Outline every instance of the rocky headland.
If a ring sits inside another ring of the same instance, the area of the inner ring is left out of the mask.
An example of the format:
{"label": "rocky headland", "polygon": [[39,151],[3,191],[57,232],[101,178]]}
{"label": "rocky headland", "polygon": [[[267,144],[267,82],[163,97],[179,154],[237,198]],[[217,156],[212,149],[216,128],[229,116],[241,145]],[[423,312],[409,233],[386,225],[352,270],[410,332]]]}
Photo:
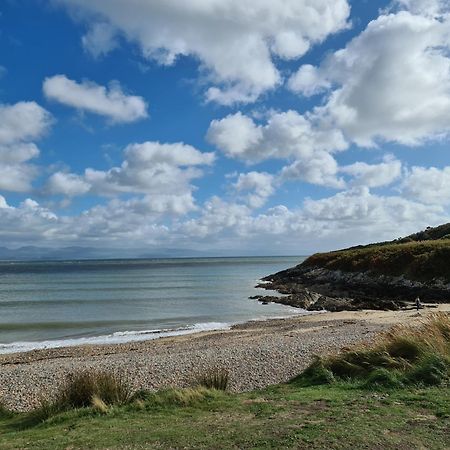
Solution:
{"label": "rocky headland", "polygon": [[384,242],[313,255],[297,266],[265,277],[257,287],[277,291],[283,296],[254,296],[262,302],[275,302],[315,311],[320,310],[336,311],[369,309],[384,310],[394,310],[411,307],[418,296],[422,303],[450,303],[450,224],[444,224],[394,241]]}

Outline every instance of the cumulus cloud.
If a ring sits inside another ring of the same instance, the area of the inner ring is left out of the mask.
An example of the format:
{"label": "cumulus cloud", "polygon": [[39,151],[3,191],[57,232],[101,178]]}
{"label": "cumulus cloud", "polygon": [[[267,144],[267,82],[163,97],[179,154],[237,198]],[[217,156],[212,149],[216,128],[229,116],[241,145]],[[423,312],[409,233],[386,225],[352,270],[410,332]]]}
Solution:
{"label": "cumulus cloud", "polygon": [[288,80],[287,86],[291,91],[300,93],[306,97],[308,97],[325,92],[327,90],[332,87],[331,81],[327,78],[326,74],[322,72],[316,67],[309,64],[304,64]]}
{"label": "cumulus cloud", "polygon": [[63,172],[56,172],[50,176],[46,183],[45,192],[51,195],[56,195],[60,194],[68,197],[72,197],[82,195],[88,193],[91,188],[91,186],[82,176],[75,174]]}
{"label": "cumulus cloud", "polygon": [[193,179],[200,177],[202,173],[201,166],[211,165],[214,161],[214,154],[201,152],[193,147],[182,143],[164,144],[157,142],[146,142],[138,144],[131,144],[124,149],[124,160],[121,166],[112,168],[106,171],[87,168],[82,175],[65,172],[57,172],[48,179],[43,191],[48,195],[63,195],[69,197],[90,194],[105,196],[114,196],[124,194],[146,194],[145,199],[137,201],[133,200],[128,203],[128,207],[134,207],[162,213],[164,208],[170,213],[178,213],[183,214],[195,208],[192,192],[194,188],[191,183]]}
{"label": "cumulus cloud", "polygon": [[95,58],[98,58],[107,54],[118,47],[119,43],[116,34],[116,29],[107,23],[93,23],[89,30],[82,38],[82,42],[83,48]]}
{"label": "cumulus cloud", "polygon": [[37,168],[29,161],[39,156],[39,148],[31,141],[41,138],[48,130],[52,122],[52,117],[46,110],[34,102],[19,102],[12,105],[0,105],[0,189],[9,191],[22,192],[30,191],[32,183],[38,172]]}
{"label": "cumulus cloud", "polygon": [[441,169],[434,167],[427,168],[423,167],[413,167],[404,180],[402,184],[402,193],[408,197],[429,204],[442,205],[446,205],[450,204],[450,167],[448,166]]}
{"label": "cumulus cloud", "polygon": [[[95,0],[58,0],[82,14],[89,23],[96,23],[100,17],[102,25],[107,23],[121,32],[126,39],[139,45],[144,56],[155,60],[161,64],[173,64],[179,56],[191,56],[198,59],[202,70],[206,70],[211,86],[206,93],[207,99],[224,104],[229,104],[239,101],[249,102],[254,100],[264,92],[277,86],[281,80],[281,76],[274,62],[274,58],[291,59],[299,58],[314,44],[322,41],[331,34],[346,28],[350,10],[347,0],[283,0],[275,2],[271,0],[212,0],[207,2],[191,1],[133,0],[128,2]],[[104,48],[105,34],[97,32],[97,36],[90,34],[91,48]],[[109,34],[106,40],[108,46],[111,41]]]}
{"label": "cumulus cloud", "polygon": [[[60,246],[77,244],[121,249],[125,241],[128,248],[142,249],[148,246],[164,247],[209,249],[267,253],[269,239],[275,252],[301,253],[335,248],[341,246],[393,238],[408,234],[426,226],[442,223],[446,216],[446,210],[440,205],[426,204],[396,196],[378,196],[371,193],[367,187],[357,187],[320,200],[307,200],[294,209],[281,205],[256,213],[249,205],[233,201],[229,202],[214,195],[197,210],[190,193],[183,193],[178,196],[147,196],[122,200],[116,198],[103,205],[97,205],[75,216],[59,216],[48,209],[29,199],[16,207],[10,205],[0,196],[0,238],[14,245],[37,242]],[[168,214],[174,216],[167,222]]]}
{"label": "cumulus cloud", "polygon": [[336,227],[363,229],[369,227],[387,230],[394,233],[403,228],[405,223],[412,224],[418,227],[426,221],[435,224],[442,220],[445,213],[442,207],[435,205],[426,205],[419,202],[407,200],[399,196],[378,196],[371,193],[367,187],[361,187],[341,192],[331,197],[318,200],[305,200],[304,215],[319,222],[332,221]]}
{"label": "cumulus cloud", "polygon": [[330,153],[345,150],[348,146],[340,131],[328,128],[326,124],[316,121],[307,115],[303,115],[291,110],[283,113],[272,113],[265,124],[258,124],[251,118],[239,112],[211,122],[207,135],[208,140],[228,156],[250,163],[254,163],[270,159],[286,159],[292,162],[281,171],[280,177],[281,181],[292,180],[300,180],[315,184],[337,188],[343,188],[345,184],[342,178],[337,177],[338,164]]}
{"label": "cumulus cloud", "polygon": [[222,119],[212,121],[207,134],[207,139],[228,156],[249,162],[256,162],[271,159],[296,158],[309,158],[316,152],[332,152],[346,149],[347,145],[340,131],[326,127],[295,111],[291,110],[283,113],[273,113],[268,119],[266,124],[258,125],[251,118],[243,115],[239,112],[228,116]]}
{"label": "cumulus cloud", "polygon": [[447,0],[394,0],[393,5],[403,9],[405,9],[414,13],[433,17],[439,16],[449,11],[450,11],[450,6]]}
{"label": "cumulus cloud", "polygon": [[333,156],[326,152],[320,151],[321,152],[316,152],[307,159],[306,158],[298,160],[282,169],[280,176],[281,180],[285,181],[292,180],[299,180],[318,185],[326,186],[339,189],[345,187],[345,181],[340,177],[338,175],[339,168],[337,163]]}
{"label": "cumulus cloud", "polygon": [[448,118],[450,114],[450,15],[425,14],[426,5],[444,5],[444,2],[428,1],[404,1],[410,10],[401,10],[396,13],[383,14],[369,24],[364,31],[353,39],[343,48],[330,55],[317,67],[303,66],[290,79],[289,86],[293,91],[307,96],[327,90],[325,106],[315,108],[315,114],[344,132],[346,138],[361,146],[372,146],[379,141],[390,141],[408,145],[417,145],[428,139],[448,134],[450,130]]}
{"label": "cumulus cloud", "polygon": [[44,93],[49,99],[77,109],[81,111],[85,111],[103,116],[108,118],[114,123],[126,123],[133,122],[148,116],[146,102],[142,97],[131,95],[126,95],[118,82],[111,82],[108,88],[86,80],[80,83],[70,79],[63,75],[55,75],[55,76],[44,79],[43,88]]}
{"label": "cumulus cloud", "polygon": [[380,187],[389,185],[400,178],[402,173],[402,163],[391,155],[386,155],[381,163],[377,164],[368,164],[364,162],[357,162],[350,165],[344,166],[338,170],[342,173],[347,174],[353,177],[352,185],[360,185],[368,187]]}
{"label": "cumulus cloud", "polygon": [[252,171],[253,172],[243,173],[239,174],[237,179],[233,186],[237,193],[241,195],[246,203],[252,208],[258,208],[264,205],[266,201],[275,191],[274,185],[275,177],[269,173]]}
{"label": "cumulus cloud", "polygon": [[28,142],[40,138],[49,128],[52,122],[51,115],[43,108],[34,102],[19,102],[12,105],[0,104],[0,145],[7,145],[14,144],[18,142]]}

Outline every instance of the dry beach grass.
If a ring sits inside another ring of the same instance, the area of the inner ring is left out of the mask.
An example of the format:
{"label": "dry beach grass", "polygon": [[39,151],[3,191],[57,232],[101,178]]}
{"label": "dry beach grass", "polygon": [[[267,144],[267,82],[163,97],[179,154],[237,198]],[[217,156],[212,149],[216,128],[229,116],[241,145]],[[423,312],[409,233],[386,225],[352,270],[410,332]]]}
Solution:
{"label": "dry beach grass", "polygon": [[[359,342],[372,340],[381,331],[386,331],[395,324],[416,322],[436,309],[421,311],[420,315],[415,311],[368,311],[329,313],[260,322],[251,322],[234,327],[230,330],[201,333],[142,342],[105,346],[86,346],[37,351],[18,354],[0,356],[0,398],[7,407],[16,410],[28,410],[38,406],[41,399],[49,399],[66,381],[68,375],[85,370],[111,372],[122,378],[134,390],[192,386],[198,374],[215,368],[226,369],[229,374],[229,390],[234,391],[243,391],[261,388],[289,380],[307,367],[317,354],[324,355]],[[450,305],[439,305],[438,310],[450,313]]]}

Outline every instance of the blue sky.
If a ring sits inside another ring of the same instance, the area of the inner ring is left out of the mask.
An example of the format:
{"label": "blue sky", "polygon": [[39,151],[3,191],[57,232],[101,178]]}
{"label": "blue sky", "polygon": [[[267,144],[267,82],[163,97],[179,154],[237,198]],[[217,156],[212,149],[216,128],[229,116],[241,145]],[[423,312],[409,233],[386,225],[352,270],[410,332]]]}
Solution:
{"label": "blue sky", "polygon": [[76,245],[110,251],[111,255],[154,253],[174,248],[189,256],[194,250],[208,254],[301,254],[404,235],[424,227],[448,221],[450,197],[450,169],[447,156],[450,125],[450,2],[435,0],[362,1],[334,0],[260,0],[185,1],[141,0],[103,2],[99,0],[10,0],[0,4],[0,239],[9,248],[31,245],[56,248]]}

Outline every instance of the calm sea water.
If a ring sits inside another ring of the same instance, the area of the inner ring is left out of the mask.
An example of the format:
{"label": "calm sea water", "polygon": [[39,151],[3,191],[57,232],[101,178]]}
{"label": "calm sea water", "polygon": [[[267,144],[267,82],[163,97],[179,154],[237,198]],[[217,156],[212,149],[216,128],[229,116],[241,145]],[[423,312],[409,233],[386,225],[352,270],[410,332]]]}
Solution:
{"label": "calm sea water", "polygon": [[32,349],[91,343],[115,343],[136,340],[152,339],[159,336],[189,333],[196,330],[225,328],[231,324],[257,319],[286,316],[301,312],[297,309],[275,304],[263,305],[247,297],[266,292],[253,288],[259,279],[269,274],[292,266],[302,261],[302,257],[253,257],[249,258],[214,258],[41,262],[0,262],[0,354]]}

